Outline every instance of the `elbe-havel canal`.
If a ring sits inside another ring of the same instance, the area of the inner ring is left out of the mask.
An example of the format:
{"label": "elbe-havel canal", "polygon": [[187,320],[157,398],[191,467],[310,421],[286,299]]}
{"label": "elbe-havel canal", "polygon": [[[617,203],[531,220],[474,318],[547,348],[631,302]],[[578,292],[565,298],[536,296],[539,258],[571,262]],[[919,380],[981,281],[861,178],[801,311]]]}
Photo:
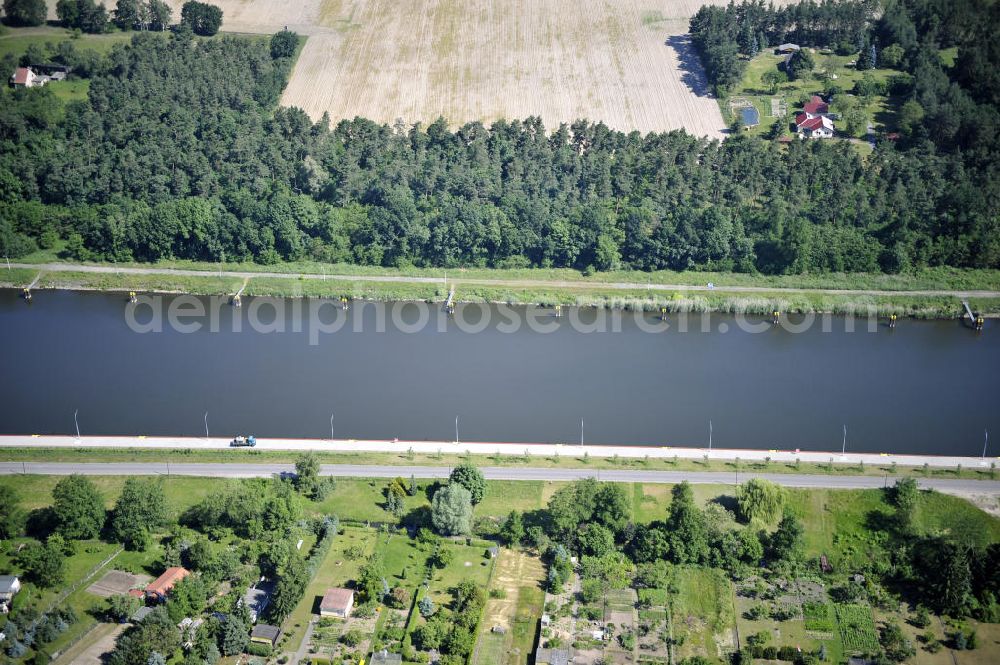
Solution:
{"label": "elbe-havel canal", "polygon": [[[976,333],[958,321],[902,321],[891,331],[882,321],[874,333],[861,318],[848,333],[844,319],[834,316],[826,330],[819,319],[799,332],[753,318],[742,323],[727,315],[712,315],[704,332],[701,315],[690,315],[686,333],[672,314],[666,331],[654,329],[658,315],[624,312],[614,324],[611,312],[573,309],[557,320],[550,310],[459,305],[463,326],[446,317],[439,326],[440,305],[425,305],[430,319],[422,325],[417,305],[381,305],[385,323],[380,326],[376,303],[355,303],[345,312],[332,302],[311,317],[308,301],[245,299],[243,308],[214,307],[208,298],[200,298],[207,314],[182,320],[202,323],[193,333],[174,329],[166,316],[175,296],[155,296],[162,315],[161,332],[138,332],[130,327],[123,295],[40,290],[28,306],[15,290],[1,290],[0,303],[0,434],[74,434],[74,410],[84,435],[204,435],[205,412],[212,437],[251,432],[262,437],[330,437],[330,416],[337,438],[452,440],[457,416],[463,441],[579,443],[581,418],[589,444],[705,446],[711,420],[714,447],[840,451],[843,425],[848,426],[848,451],[981,455],[985,430],[996,433],[1000,451],[1000,330]],[[131,321],[153,329],[153,305],[135,307]],[[335,332],[310,333],[317,324],[330,330],[339,316],[342,324]]]}

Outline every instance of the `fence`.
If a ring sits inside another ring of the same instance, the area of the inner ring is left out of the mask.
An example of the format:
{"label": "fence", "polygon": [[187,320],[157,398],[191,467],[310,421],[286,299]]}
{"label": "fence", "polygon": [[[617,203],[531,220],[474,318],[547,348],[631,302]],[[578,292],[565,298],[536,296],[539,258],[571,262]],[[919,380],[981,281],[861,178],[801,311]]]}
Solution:
{"label": "fence", "polygon": [[[124,547],[119,547],[116,551],[89,571],[75,583],[61,594],[46,608],[42,614],[47,614],[58,605],[62,603],[66,598],[87,583],[124,550]],[[98,623],[72,640],[58,651],[50,655],[51,660],[54,661],[60,656],[82,640],[102,624]]]}

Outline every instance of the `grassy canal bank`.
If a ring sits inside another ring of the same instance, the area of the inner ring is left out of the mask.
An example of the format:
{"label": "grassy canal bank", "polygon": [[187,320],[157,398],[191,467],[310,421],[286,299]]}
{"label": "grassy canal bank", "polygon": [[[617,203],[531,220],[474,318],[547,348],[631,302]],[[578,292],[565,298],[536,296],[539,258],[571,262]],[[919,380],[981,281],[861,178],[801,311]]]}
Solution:
{"label": "grassy canal bank", "polygon": [[[549,456],[499,454],[471,454],[443,451],[431,454],[408,451],[398,453],[358,451],[348,452],[332,452],[314,451],[315,456],[321,463],[382,466],[423,466],[453,467],[470,459],[481,465],[512,468],[518,467],[611,470],[718,472],[752,472],[774,474],[806,474],[848,476],[936,478],[979,480],[995,480],[1000,477],[996,465],[971,467],[906,466],[887,461],[878,465],[859,462],[842,463],[833,458],[827,462],[771,460],[694,459],[676,456],[639,458],[586,456],[572,454]],[[214,449],[202,450],[187,448],[53,448],[35,447],[25,448],[1,447],[0,462],[59,462],[63,463],[104,462],[244,463],[261,464],[291,464],[301,455],[301,451],[246,449]]]}
{"label": "grassy canal bank", "polygon": [[[649,273],[618,271],[588,274],[566,269],[461,269],[385,268],[309,262],[286,263],[269,266],[241,263],[216,264],[174,260],[152,264],[73,264],[60,262],[57,249],[37,252],[19,261],[22,266],[35,264],[40,267],[16,267],[0,273],[0,285],[19,289],[39,278],[35,288],[232,295],[246,282],[244,295],[280,297],[325,297],[388,301],[444,301],[453,285],[459,302],[479,302],[552,305],[559,304],[629,310],[768,314],[775,310],[785,313],[892,314],[922,318],[957,318],[963,315],[960,292],[980,291],[968,300],[974,310],[988,316],[1000,316],[1000,270],[927,269],[904,275],[858,274],[794,275],[772,276],[731,273],[658,271]],[[149,270],[157,272],[138,273],[121,270]],[[87,271],[95,267],[106,272]]]}

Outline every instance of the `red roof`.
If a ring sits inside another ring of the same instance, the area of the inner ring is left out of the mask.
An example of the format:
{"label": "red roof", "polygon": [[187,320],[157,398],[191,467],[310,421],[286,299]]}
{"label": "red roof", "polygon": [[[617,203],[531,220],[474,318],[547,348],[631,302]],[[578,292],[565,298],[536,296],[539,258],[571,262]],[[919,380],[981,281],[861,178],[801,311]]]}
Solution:
{"label": "red roof", "polygon": [[29,75],[32,73],[30,69],[25,67],[18,67],[16,70],[12,80],[15,85],[27,85]]}
{"label": "red roof", "polygon": [[343,588],[331,588],[326,591],[320,604],[321,610],[325,610],[344,611],[353,601],[354,591]]}
{"label": "red roof", "polygon": [[829,108],[827,103],[822,100],[819,96],[813,95],[810,102],[806,103],[802,109],[807,113],[813,115],[823,114],[828,113]]}
{"label": "red roof", "polygon": [[179,581],[191,573],[183,567],[170,567],[161,576],[147,586],[145,590],[147,594],[156,594],[164,597]]}
{"label": "red roof", "polygon": [[138,598],[142,598],[144,595],[143,589],[130,589],[127,593],[127,595]]}
{"label": "red roof", "polygon": [[798,127],[808,130],[814,130],[822,127],[823,125],[821,117],[808,118],[803,114],[801,115],[802,121],[798,117],[796,120]]}

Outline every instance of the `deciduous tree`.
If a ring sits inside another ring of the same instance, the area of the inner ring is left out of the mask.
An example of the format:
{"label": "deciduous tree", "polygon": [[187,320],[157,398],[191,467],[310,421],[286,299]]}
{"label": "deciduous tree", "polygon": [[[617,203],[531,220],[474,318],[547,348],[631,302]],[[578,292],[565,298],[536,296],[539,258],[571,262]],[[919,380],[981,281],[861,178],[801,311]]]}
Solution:
{"label": "deciduous tree", "polygon": [[89,479],[81,475],[71,475],[60,480],[53,489],[54,502],[52,507],[56,522],[57,531],[68,539],[87,539],[96,537],[100,532],[107,517],[103,499],[96,487]]}
{"label": "deciduous tree", "polygon": [[469,491],[471,498],[472,504],[475,505],[481,502],[486,492],[486,481],[481,471],[471,462],[465,461],[460,464],[453,469],[449,477],[449,483],[456,483],[462,486]]}
{"label": "deciduous tree", "polygon": [[443,535],[460,535],[470,533],[473,513],[471,492],[462,485],[457,483],[450,483],[435,493],[432,502],[432,522],[436,530]]}
{"label": "deciduous tree", "polygon": [[47,6],[45,0],[4,0],[3,6],[6,22],[15,26],[36,26],[41,25],[45,22],[47,14]]}

